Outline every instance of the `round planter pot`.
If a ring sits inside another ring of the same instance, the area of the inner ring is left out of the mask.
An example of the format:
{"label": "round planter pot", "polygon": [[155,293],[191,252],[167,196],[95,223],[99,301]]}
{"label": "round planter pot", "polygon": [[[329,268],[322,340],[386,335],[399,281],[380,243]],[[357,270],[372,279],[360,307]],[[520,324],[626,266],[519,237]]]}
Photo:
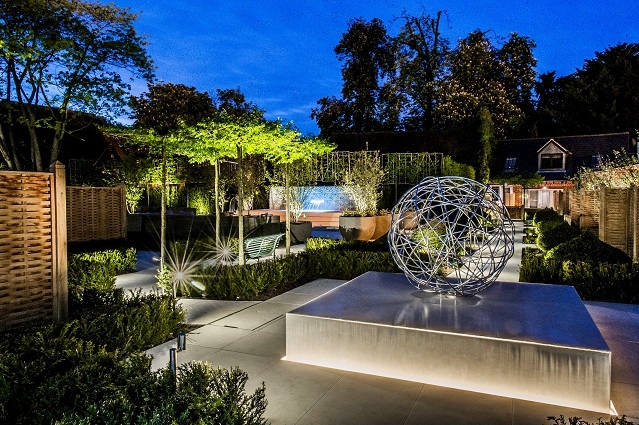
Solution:
{"label": "round planter pot", "polygon": [[385,215],[374,216],[376,224],[375,231],[370,240],[377,240],[383,236],[389,231],[391,224],[392,214],[387,214]]}
{"label": "round planter pot", "polygon": [[400,229],[405,230],[412,230],[417,227],[419,223],[419,219],[417,213],[413,211],[406,211],[401,219],[402,220],[400,224]]}
{"label": "round planter pot", "polygon": [[291,237],[292,243],[306,243],[307,239],[311,237],[312,229],[312,222],[308,221],[309,222],[299,222],[295,223],[291,222],[290,225],[291,233]]}
{"label": "round planter pot", "polygon": [[375,232],[376,222],[375,217],[344,217],[342,215],[339,219],[339,229],[343,239],[348,241],[355,240],[369,241]]}

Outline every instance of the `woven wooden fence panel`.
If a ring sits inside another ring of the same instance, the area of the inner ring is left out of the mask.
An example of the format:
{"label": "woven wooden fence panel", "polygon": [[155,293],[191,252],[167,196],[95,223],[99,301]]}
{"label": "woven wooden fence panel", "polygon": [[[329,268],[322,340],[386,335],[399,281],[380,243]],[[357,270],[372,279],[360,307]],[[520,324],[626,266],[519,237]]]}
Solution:
{"label": "woven wooden fence panel", "polygon": [[67,236],[69,242],[82,242],[96,240],[106,240],[126,238],[126,204],[124,187],[77,187],[67,186]]}
{"label": "woven wooden fence panel", "polygon": [[599,191],[595,190],[572,190],[569,192],[570,199],[569,199],[571,223],[575,224],[582,230],[589,230],[596,235],[599,231],[599,210],[600,206],[599,197]]}
{"label": "woven wooden fence panel", "polygon": [[42,173],[0,172],[0,326],[10,326],[31,320],[48,319],[53,318],[53,289],[52,285],[53,273],[52,233],[55,227],[52,223],[52,194],[53,174]]}
{"label": "woven wooden fence panel", "polygon": [[622,250],[635,259],[639,259],[639,224],[637,223],[639,219],[638,203],[639,189],[635,188],[616,189],[604,188],[600,194],[601,214],[599,232],[599,238],[603,241]]}

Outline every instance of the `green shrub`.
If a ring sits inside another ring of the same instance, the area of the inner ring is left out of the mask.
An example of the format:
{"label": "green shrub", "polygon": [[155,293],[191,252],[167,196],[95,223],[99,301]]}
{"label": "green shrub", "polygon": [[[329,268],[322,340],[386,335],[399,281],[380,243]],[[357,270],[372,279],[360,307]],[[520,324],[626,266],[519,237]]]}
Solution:
{"label": "green shrub", "polygon": [[306,244],[305,250],[310,251],[318,249],[322,249],[327,248],[336,247],[345,241],[338,239],[334,239],[322,237],[312,237],[307,239]]}
{"label": "green shrub", "polygon": [[[627,421],[625,414],[621,417],[614,417],[607,421],[602,421],[600,417],[595,424],[592,424],[584,420],[579,417],[568,417],[568,425],[635,425],[633,421]],[[558,416],[560,417],[549,416],[547,421],[552,421],[554,425],[566,425],[566,420],[563,415]]]}
{"label": "green shrub", "polygon": [[138,378],[128,385],[119,397],[94,404],[84,411],[67,414],[59,424],[64,425],[168,424],[236,424],[261,425],[266,423],[263,414],[267,405],[263,385],[251,395],[245,394],[245,385],[248,379],[247,374],[236,368],[230,370],[216,369],[206,363],[188,363],[178,369],[177,379],[166,369],[156,373],[140,373]]}
{"label": "green shrub", "polygon": [[347,280],[352,279],[368,271],[391,272],[400,272],[400,270],[392,258],[390,252],[372,252],[349,250],[324,249],[315,251],[308,257],[309,271],[308,281],[312,280],[316,278],[320,278],[342,279]]}
{"label": "green shrub", "polygon": [[560,284],[562,277],[560,264],[554,261],[545,261],[542,255],[524,255],[520,266],[519,277],[519,282],[543,283]]}
{"label": "green shrub", "polygon": [[[384,251],[384,245],[373,243],[360,244],[342,241],[329,247],[312,249],[296,255],[292,255],[271,261],[266,261],[240,266],[220,266],[201,269],[197,279],[205,288],[204,293],[207,298],[222,299],[251,299],[283,285],[294,287],[318,278],[351,279],[367,271],[400,272],[386,247]],[[363,251],[356,248],[362,246],[372,251]]]}
{"label": "green shrub", "polygon": [[82,311],[82,315],[72,322],[72,333],[75,337],[93,342],[98,346],[104,346],[111,351],[117,350],[128,353],[140,350],[144,350],[164,342],[175,335],[185,321],[185,313],[183,309],[176,305],[176,301],[165,295],[142,295],[139,291],[125,298],[122,291],[115,291],[112,296],[103,296],[98,299],[102,304],[95,302],[90,307],[86,306]]}
{"label": "green shrub", "polygon": [[547,251],[555,247],[560,244],[568,241],[579,236],[580,231],[563,221],[544,221],[538,223],[537,228],[538,234],[536,242],[537,246],[542,250]]}
{"label": "green shrub", "polygon": [[136,252],[135,248],[124,248],[120,249],[109,249],[96,251],[72,254],[69,256],[74,260],[89,261],[89,262],[102,264],[112,270],[114,274],[121,274],[135,271],[137,264]]}
{"label": "green shrub", "polygon": [[114,290],[115,286],[115,275],[135,271],[137,264],[136,251],[133,247],[128,249],[110,249],[106,250],[81,253],[69,254],[68,259],[68,273],[69,295],[72,311],[75,305],[81,303],[86,291],[93,293],[98,292],[106,293]]}
{"label": "green shrub", "polygon": [[550,208],[546,208],[541,210],[536,211],[533,218],[533,223],[536,227],[540,222],[547,221],[563,221],[563,217],[557,213],[554,209]]}
{"label": "green shrub", "polygon": [[545,259],[540,255],[523,255],[522,260],[519,280],[523,282],[558,284],[574,286],[580,297],[585,300],[609,302],[639,303],[639,266],[631,264],[621,264],[575,261],[560,261],[553,259]]}
{"label": "green shrub", "polygon": [[546,252],[545,259],[552,259],[560,261],[564,260],[608,263],[631,263],[632,259],[623,251],[604,242],[590,232],[586,231],[577,237],[557,245]]}

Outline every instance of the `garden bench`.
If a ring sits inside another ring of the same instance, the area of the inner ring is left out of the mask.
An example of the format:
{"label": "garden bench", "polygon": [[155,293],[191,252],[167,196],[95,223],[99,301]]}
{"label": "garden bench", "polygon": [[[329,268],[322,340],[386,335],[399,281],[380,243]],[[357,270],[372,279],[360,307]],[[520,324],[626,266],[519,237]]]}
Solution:
{"label": "garden bench", "polygon": [[244,251],[246,259],[259,259],[259,258],[272,255],[275,256],[275,250],[279,245],[281,239],[284,235],[284,233],[279,233],[263,236],[249,237],[244,240]]}
{"label": "garden bench", "polygon": [[[273,234],[261,236],[247,237],[244,242],[244,256],[246,260],[253,259],[259,260],[260,258],[272,255],[275,257],[275,250],[279,245],[281,239],[284,235],[284,233],[276,233],[278,234]],[[237,252],[234,252],[232,256],[233,260],[225,259],[215,259],[213,258],[202,261],[202,266],[206,268],[221,264],[232,265],[237,265],[239,262]]]}

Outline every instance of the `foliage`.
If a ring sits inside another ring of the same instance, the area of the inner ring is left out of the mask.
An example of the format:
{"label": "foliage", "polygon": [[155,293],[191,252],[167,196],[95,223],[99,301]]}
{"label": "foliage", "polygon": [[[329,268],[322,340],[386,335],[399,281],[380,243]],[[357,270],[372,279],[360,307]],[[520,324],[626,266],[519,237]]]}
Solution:
{"label": "foliage", "polygon": [[[76,111],[117,116],[125,105],[130,87],[123,75],[151,80],[153,66],[145,50],[146,41],[135,32],[134,24],[137,16],[115,5],[81,1],[9,0],[0,10],[0,69],[0,81],[8,90],[4,93],[7,101],[17,102],[17,109],[6,101],[1,128],[0,153],[5,164],[13,170],[32,169],[42,171],[44,165],[56,162],[69,123]],[[15,140],[13,129],[19,123],[28,129],[29,140]],[[52,140],[42,140],[38,134],[40,127],[53,130]],[[46,157],[43,149],[49,149]]]}
{"label": "foliage", "polygon": [[563,221],[563,217],[557,213],[554,209],[550,208],[544,208],[544,209],[536,211],[533,220],[533,225],[537,226],[540,223],[546,221]]}
{"label": "foliage", "polygon": [[126,298],[121,291],[114,291],[95,297],[85,297],[83,305],[72,311],[74,318],[65,323],[23,327],[6,331],[0,339],[0,379],[8,388],[8,394],[4,396],[4,413],[8,423],[49,424],[67,414],[84,414],[92,404],[102,405],[112,400],[126,399],[126,390],[129,385],[142,385],[135,391],[140,391],[148,382],[139,382],[141,375],[149,374],[150,358],[136,353],[162,343],[182,329],[186,313],[169,298],[153,296],[143,297],[138,293]]}
{"label": "foliage", "polygon": [[561,244],[579,236],[580,232],[579,230],[564,221],[552,220],[538,222],[536,227],[538,235],[536,242],[537,246],[544,251],[548,251],[556,247]]}
{"label": "foliage", "polygon": [[394,85],[400,87],[403,95],[401,99],[406,104],[403,108],[402,127],[408,130],[428,130],[433,127],[434,117],[435,101],[437,97],[437,84],[444,74],[447,57],[450,53],[449,41],[440,34],[440,26],[442,15],[446,12],[438,11],[436,16],[432,17],[428,15],[412,16],[406,14],[401,17],[403,24],[395,40],[397,53],[397,66],[398,70],[393,80]]}
{"label": "foliage", "polygon": [[[508,91],[528,80],[535,75],[534,67],[536,62],[531,53],[535,45],[533,41],[512,32],[508,41],[501,49],[496,47],[483,31],[476,30],[460,41],[448,57],[448,72],[438,86],[436,113],[436,125],[441,128],[456,126],[464,128],[475,128],[482,108],[487,108],[492,118],[496,138],[502,138],[517,131],[524,114],[513,98],[525,98],[527,95],[520,95],[516,89],[513,94]],[[515,52],[511,50],[516,46]]]}
{"label": "foliage", "polygon": [[606,157],[602,159],[597,169],[589,168],[584,167],[580,168],[575,178],[577,184],[580,189],[598,189],[602,187],[613,188],[626,188],[639,186],[639,162],[636,156],[627,154],[624,150],[619,151],[613,151],[613,158]]}
{"label": "foliage", "polygon": [[[623,251],[604,242],[590,232],[586,231],[580,235],[571,239],[556,245],[545,253],[545,259],[551,259],[559,261],[598,261],[604,263],[631,263],[632,259]],[[556,232],[556,228],[551,231]]]}
{"label": "foliage", "polygon": [[341,70],[343,82],[342,98],[324,97],[317,102],[321,107],[312,111],[311,117],[316,120],[323,136],[338,132],[352,131],[356,132],[373,131],[395,127],[398,119],[397,112],[393,110],[397,96],[391,85],[386,85],[385,81],[393,69],[394,56],[393,52],[394,46],[382,21],[376,17],[368,23],[361,18],[350,21],[347,29],[334,50],[339,60],[345,62]]}
{"label": "foliage", "polygon": [[512,174],[496,176],[490,178],[491,183],[498,183],[503,184],[505,183],[524,186],[524,188],[533,187],[537,187],[542,185],[544,181],[544,177],[537,173],[533,174]]}
{"label": "foliage", "polygon": [[492,159],[492,153],[496,142],[495,137],[495,132],[492,118],[489,110],[485,107],[482,107],[479,112],[480,128],[479,126],[480,140],[479,163],[479,180],[486,185],[490,180],[490,170]]}
{"label": "foliage", "polygon": [[[608,421],[602,421],[600,417],[597,421],[596,424],[592,424],[584,420],[579,417],[568,417],[568,425],[634,425],[634,422],[626,420],[626,416],[624,415],[621,417],[613,417]],[[552,421],[554,425],[566,425],[566,420],[562,414],[558,417],[552,416],[547,417],[548,421]]]}
{"label": "foliage", "polygon": [[539,103],[536,113],[540,135],[552,136],[578,134],[592,134],[628,131],[636,137],[636,132],[639,127],[639,120],[636,106],[639,102],[639,89],[635,83],[639,77],[639,43],[622,43],[607,48],[602,52],[595,52],[594,58],[585,60],[582,68],[567,76],[558,78],[554,72],[542,75],[536,87],[539,99]]}
{"label": "foliage", "polygon": [[228,266],[222,265],[202,269],[198,277],[199,281],[205,288],[205,297],[216,299],[253,299],[280,286],[295,287],[318,278],[351,279],[368,271],[397,272],[399,271],[389,252],[387,245],[375,243],[359,243],[340,241],[335,242],[319,238],[311,238],[308,252],[288,256],[271,261],[263,261],[242,266]]}
{"label": "foliage", "polygon": [[137,264],[136,251],[133,247],[128,249],[116,249],[70,254],[68,256],[68,280],[71,304],[82,302],[86,291],[102,293],[112,291],[115,287],[115,275],[135,271]]}
{"label": "foliage", "polygon": [[211,116],[215,111],[212,99],[206,92],[200,93],[194,88],[181,84],[164,83],[160,84],[149,84],[147,92],[131,99],[131,105],[136,128],[153,129],[159,136],[165,136],[179,128],[180,123],[194,124]]}
{"label": "foliage", "polygon": [[[387,183],[408,184],[417,184],[423,177],[437,175],[442,172],[444,166],[443,162],[444,160],[441,154],[436,154],[424,152],[418,153],[391,153],[386,155],[386,162],[384,166],[384,171],[387,178]],[[448,157],[451,162],[453,160]]]}
{"label": "foliage", "polygon": [[472,166],[460,163],[453,160],[450,156],[447,155],[443,157],[442,172],[442,176],[455,176],[466,177],[474,180],[476,174],[475,170]]}
{"label": "foliage", "polygon": [[581,298],[585,300],[606,302],[639,303],[639,266],[630,264],[601,263],[595,258],[588,261],[557,261],[553,259],[546,259],[538,255],[530,255],[522,257],[519,280],[523,282],[558,284],[574,286]]}
{"label": "foliage", "polygon": [[66,334],[55,335],[46,331],[20,339],[1,360],[11,392],[6,401],[3,419],[10,423],[23,424],[139,424],[162,423],[184,424],[201,423],[232,424],[264,424],[263,414],[266,406],[264,386],[259,387],[252,395],[247,395],[244,390],[248,375],[235,367],[231,370],[217,369],[202,363],[189,363],[178,368],[177,377],[167,368],[154,372],[150,370],[151,358],[142,354],[132,354],[125,357],[119,351],[109,351]]}
{"label": "foliage", "polygon": [[353,200],[355,207],[355,213],[361,216],[374,215],[377,210],[377,204],[381,196],[380,187],[385,176],[384,171],[381,166],[381,160],[378,154],[366,151],[353,153],[354,157],[351,165],[349,169],[344,171],[342,175],[344,190]]}

